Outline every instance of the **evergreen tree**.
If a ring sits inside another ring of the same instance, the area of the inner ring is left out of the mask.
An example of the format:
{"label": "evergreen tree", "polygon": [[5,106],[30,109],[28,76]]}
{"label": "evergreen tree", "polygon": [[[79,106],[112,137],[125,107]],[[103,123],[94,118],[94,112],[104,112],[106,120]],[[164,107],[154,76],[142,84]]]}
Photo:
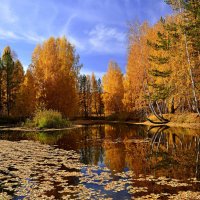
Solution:
{"label": "evergreen tree", "polygon": [[[166,101],[169,97],[171,93],[171,87],[169,84],[169,79],[172,72],[169,66],[169,62],[170,58],[169,53],[171,49],[171,42],[169,34],[165,32],[158,32],[157,34],[157,38],[156,42],[147,41],[148,45],[152,48],[152,53],[149,57],[150,64],[149,75],[150,77],[148,93],[147,97],[149,101],[150,108],[155,116],[160,120],[163,121],[167,121],[162,117],[162,112],[166,110]],[[155,103],[156,104],[159,114],[157,114],[155,109],[154,108]],[[164,25],[165,21],[165,20],[161,19],[161,21]],[[161,109],[160,105],[162,105]]]}
{"label": "evergreen tree", "polygon": [[95,113],[98,117],[98,87],[96,78],[94,74],[95,73],[92,73],[91,80],[91,87],[92,103],[92,113]]}
{"label": "evergreen tree", "polygon": [[192,0],[166,0],[166,2],[170,5],[177,11],[178,11],[182,18],[182,22],[180,25],[180,29],[181,29],[184,36],[185,47],[186,57],[188,65],[188,70],[190,77],[191,86],[192,90],[195,109],[197,111],[198,115],[200,115],[199,104],[199,80],[198,80],[200,69],[199,71],[200,62],[200,58],[199,54],[200,50],[200,34],[199,36],[200,28],[200,1]]}
{"label": "evergreen tree", "polygon": [[3,73],[3,81],[5,93],[5,100],[4,102],[6,106],[7,115],[9,116],[12,108],[13,108],[16,100],[16,96],[21,83],[23,81],[24,71],[23,73],[23,68],[19,60],[14,61],[12,53],[10,47],[6,47],[4,50],[2,57]]}
{"label": "evergreen tree", "polygon": [[98,109],[98,114],[101,116],[104,112],[104,107],[102,95],[103,93],[101,80],[100,77],[97,81],[98,93],[98,97],[97,101],[98,101],[97,105]]}
{"label": "evergreen tree", "polygon": [[92,100],[91,89],[90,77],[85,75],[80,75],[79,82],[79,107],[81,116],[83,116],[87,118],[88,117],[91,115],[91,104]]}

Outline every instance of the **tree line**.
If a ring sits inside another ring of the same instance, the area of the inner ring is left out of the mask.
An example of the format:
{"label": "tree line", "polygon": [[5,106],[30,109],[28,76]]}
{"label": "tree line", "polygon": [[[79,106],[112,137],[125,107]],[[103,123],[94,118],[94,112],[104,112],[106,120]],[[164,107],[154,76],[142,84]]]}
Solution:
{"label": "tree line", "polygon": [[104,92],[103,97],[105,105],[105,112],[114,113],[121,111],[132,112],[137,109],[143,109],[147,116],[152,113],[162,122],[167,122],[162,113],[189,112],[196,112],[199,116],[200,84],[200,1],[190,0],[166,0],[166,3],[170,5],[174,10],[174,14],[161,19],[155,25],[151,26],[146,22],[141,24],[137,22],[130,24],[129,33],[128,57],[126,71],[124,77],[117,64],[111,63],[106,74],[103,78],[103,88]]}
{"label": "tree line", "polygon": [[32,54],[32,61],[25,74],[23,68],[23,67],[19,60],[16,58],[16,54],[12,51],[10,47],[6,47],[3,52],[0,62],[0,110],[1,116],[28,117],[33,116],[36,110],[51,109],[59,111],[66,117],[81,116],[88,117],[94,115],[99,116],[103,115],[102,89],[101,80],[96,78],[93,73],[91,77],[88,75],[80,75],[80,70],[82,66],[79,62],[79,57],[76,53],[75,48],[65,37],[61,38],[55,38],[51,37],[42,44],[41,45],[37,45]]}
{"label": "tree line", "polygon": [[166,0],[166,3],[170,5],[174,10],[174,14],[161,19],[155,25],[151,26],[146,22],[141,24],[137,22],[130,24],[128,35],[128,51],[126,71],[124,75],[115,61],[111,61],[108,66],[108,70],[101,80],[96,78],[94,72],[91,76],[79,74],[82,66],[79,61],[79,57],[74,46],[65,38],[56,38],[52,37],[45,41],[41,44],[37,45],[32,54],[32,60],[25,74],[22,64],[10,47],[6,47],[3,52],[0,61],[0,111],[1,115],[8,115],[22,117],[27,117],[32,116],[37,109],[51,109],[59,111],[66,117],[80,116],[84,117],[108,115],[115,113],[125,112],[130,113],[136,110],[142,110],[147,116],[152,112],[162,123],[167,121],[162,114],[166,113],[187,112],[195,112],[200,115],[199,107],[200,91],[200,7],[200,2],[195,0]]}

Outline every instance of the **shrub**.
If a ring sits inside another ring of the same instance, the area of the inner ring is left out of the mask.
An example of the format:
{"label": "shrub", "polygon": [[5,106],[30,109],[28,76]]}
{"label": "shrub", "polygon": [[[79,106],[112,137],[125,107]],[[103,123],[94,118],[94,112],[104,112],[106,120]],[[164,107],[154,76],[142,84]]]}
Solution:
{"label": "shrub", "polygon": [[36,127],[40,129],[45,128],[61,128],[68,127],[70,126],[70,122],[62,117],[61,113],[57,111],[51,110],[45,110],[41,111],[37,111],[34,116],[32,121],[28,120],[27,121],[26,125],[29,127],[32,126]]}

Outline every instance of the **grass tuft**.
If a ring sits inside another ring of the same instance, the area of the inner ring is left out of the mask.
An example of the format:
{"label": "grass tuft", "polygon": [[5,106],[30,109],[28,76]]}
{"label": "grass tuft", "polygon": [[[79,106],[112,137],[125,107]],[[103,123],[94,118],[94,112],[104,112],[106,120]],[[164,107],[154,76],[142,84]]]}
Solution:
{"label": "grass tuft", "polygon": [[71,124],[68,120],[63,118],[60,112],[52,110],[40,110],[36,112],[32,120],[28,119],[25,124],[26,127],[35,127],[40,129],[49,128],[63,128],[70,127],[71,125]]}

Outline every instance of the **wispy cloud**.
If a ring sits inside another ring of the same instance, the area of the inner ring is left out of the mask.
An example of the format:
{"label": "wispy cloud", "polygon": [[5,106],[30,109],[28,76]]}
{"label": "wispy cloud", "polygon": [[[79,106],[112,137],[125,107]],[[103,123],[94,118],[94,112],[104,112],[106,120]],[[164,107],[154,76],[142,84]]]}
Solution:
{"label": "wispy cloud", "polygon": [[68,36],[68,39],[70,42],[71,43],[79,50],[81,51],[85,51],[86,49],[85,45],[83,44],[85,43],[83,43],[77,39],[71,36]]}
{"label": "wispy cloud", "polygon": [[98,52],[107,53],[120,53],[123,51],[124,51],[126,43],[126,35],[124,32],[117,30],[117,28],[112,27],[108,27],[104,25],[100,24],[102,25],[96,25],[88,34],[89,41],[89,45],[91,46],[90,50]]}
{"label": "wispy cloud", "polygon": [[18,21],[18,17],[16,16],[12,10],[10,5],[10,1],[8,0],[1,0],[0,5],[0,23],[5,24],[12,24],[17,22]]}
{"label": "wispy cloud", "polygon": [[[32,1],[28,0],[0,0],[0,45],[2,49],[4,45],[13,45],[14,50],[18,53],[23,62],[27,64],[31,62],[31,55],[34,48],[35,44],[40,43],[51,36],[59,37],[65,35],[70,42],[74,44],[84,64],[86,64],[101,76],[102,75],[100,71],[106,71],[100,66],[105,66],[110,57],[117,59],[121,62],[125,64],[126,54],[126,28],[127,21],[131,21],[137,19],[140,21],[148,20],[152,24],[159,20],[160,16],[165,15],[169,10],[166,4],[158,0],[103,0],[99,1],[89,0],[37,0]],[[102,59],[96,59],[100,57]]]}
{"label": "wispy cloud", "polygon": [[4,30],[0,28],[0,39],[7,39],[16,40],[21,39],[18,35],[11,31]]}
{"label": "wispy cloud", "polygon": [[35,43],[39,43],[43,42],[46,38],[43,36],[38,35],[34,33],[25,33],[21,35],[22,40],[24,40],[28,42],[29,41]]}
{"label": "wispy cloud", "polygon": [[28,43],[40,43],[45,40],[45,37],[43,37],[33,33],[25,33],[27,32],[21,33],[17,33],[13,31],[5,30],[4,31],[1,27],[0,30],[0,39],[7,40],[15,40],[26,41]]}

